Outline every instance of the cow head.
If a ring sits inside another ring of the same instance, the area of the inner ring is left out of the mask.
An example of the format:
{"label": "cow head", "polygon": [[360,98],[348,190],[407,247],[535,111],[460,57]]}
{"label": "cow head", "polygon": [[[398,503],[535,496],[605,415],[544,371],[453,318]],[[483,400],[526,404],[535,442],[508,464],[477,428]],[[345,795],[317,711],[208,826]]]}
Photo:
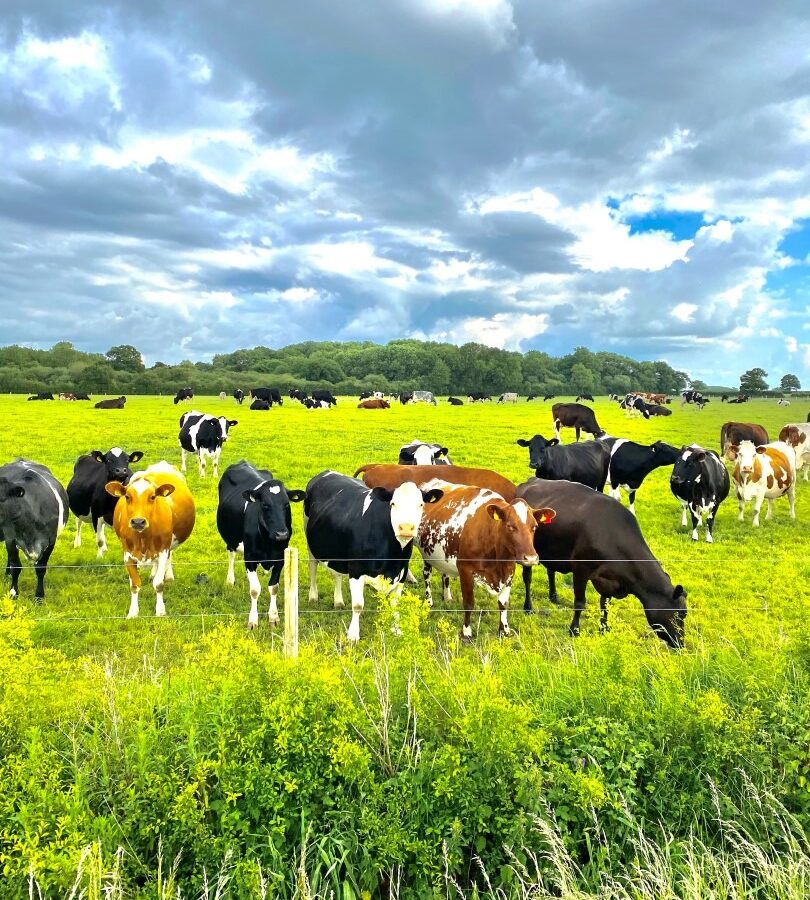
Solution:
{"label": "cow head", "polygon": [[559,444],[559,440],[555,438],[547,440],[541,435],[536,435],[529,440],[523,439],[518,439],[516,443],[520,446],[529,448],[529,467],[536,470],[542,467],[544,455],[547,448]]}
{"label": "cow head", "polygon": [[379,487],[373,488],[369,495],[373,498],[390,504],[390,516],[391,526],[395,536],[399,543],[403,547],[416,536],[422,517],[425,503],[435,503],[442,498],[444,491],[438,488],[422,490],[416,485],[410,482],[405,482],[392,491]]}
{"label": "cow head", "polygon": [[291,535],[291,517],[290,502],[302,502],[305,497],[305,491],[299,490],[287,490],[282,482],[274,479],[263,483],[255,488],[243,492],[243,497],[248,503],[257,505],[259,528],[273,541],[288,541]]}
{"label": "cow head", "polygon": [[90,455],[99,463],[106,466],[106,481],[117,481],[126,484],[133,474],[129,464],[138,462],[144,455],[142,451],[135,451],[127,455],[121,448],[115,447],[104,453],[98,450],[92,451]]}
{"label": "cow head", "polygon": [[687,613],[686,599],[688,594],[682,585],[676,585],[673,589],[671,595],[657,594],[653,597],[642,599],[648,623],[654,632],[673,649],[680,649],[683,645],[684,624]]}
{"label": "cow head", "polygon": [[780,431],[778,439],[795,448],[806,442],[806,434],[794,425],[786,425]]}
{"label": "cow head", "polygon": [[673,472],[670,479],[672,485],[676,486],[689,483],[694,483],[701,474],[701,464],[706,459],[708,451],[696,445],[681,447],[674,465]]}
{"label": "cow head", "polygon": [[656,462],[658,466],[674,465],[680,457],[682,452],[675,447],[662,441],[656,441],[648,447],[654,453]]}
{"label": "cow head", "polygon": [[749,440],[742,440],[736,448],[736,457],[735,476],[740,476],[741,481],[758,480],[761,469],[757,456],[759,452],[763,452],[763,448],[757,448],[753,442]]}
{"label": "cow head", "polygon": [[25,496],[25,488],[21,485],[12,483],[6,477],[0,477],[0,503],[4,503],[10,500],[19,499]]}
{"label": "cow head", "polygon": [[230,420],[223,416],[218,418],[220,430],[221,439],[223,443],[227,440],[229,436],[228,432],[230,428],[234,427],[238,424],[238,420]]}
{"label": "cow head", "polygon": [[400,448],[399,465],[451,465],[449,458],[442,459],[439,457],[447,457],[448,448],[437,445],[419,441],[414,441],[410,445]]}
{"label": "cow head", "polygon": [[496,532],[500,559],[513,560],[517,563],[530,566],[538,564],[539,558],[534,545],[534,538],[538,525],[548,525],[556,516],[556,511],[549,508],[533,509],[522,499],[517,499],[508,504],[503,498],[487,503],[486,510],[487,514],[496,524]]}
{"label": "cow head", "polygon": [[163,523],[167,520],[171,523],[171,512],[164,500],[175,491],[175,485],[168,483],[157,485],[147,478],[137,478],[126,486],[118,481],[107,482],[105,489],[111,496],[119,498],[116,510],[116,519],[120,504],[125,502],[125,513],[123,518],[127,527],[138,533],[146,532],[156,521]]}

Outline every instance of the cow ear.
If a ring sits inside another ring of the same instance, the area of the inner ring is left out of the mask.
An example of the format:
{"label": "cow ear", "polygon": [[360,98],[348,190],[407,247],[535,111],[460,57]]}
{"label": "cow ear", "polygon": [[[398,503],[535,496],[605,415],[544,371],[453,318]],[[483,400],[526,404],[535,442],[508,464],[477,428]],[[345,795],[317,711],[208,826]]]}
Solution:
{"label": "cow ear", "polygon": [[233,427],[237,425],[238,424],[238,420],[228,420],[228,427]]}
{"label": "cow ear", "polygon": [[489,503],[486,508],[487,513],[495,522],[502,520],[503,516],[503,508],[499,505],[495,503]]}
{"label": "cow ear", "polygon": [[104,455],[101,451],[97,450],[93,450],[90,455],[92,456],[94,460],[98,462],[103,464],[105,460]]}
{"label": "cow ear", "polygon": [[673,599],[677,599],[679,598],[686,599],[688,595],[686,591],[682,585],[678,584],[674,589],[673,595]]}
{"label": "cow ear", "polygon": [[384,502],[390,502],[393,496],[393,492],[382,487],[376,487],[371,490],[371,495],[375,498]]}
{"label": "cow ear", "polygon": [[765,454],[766,450],[765,446],[757,446],[755,451],[759,454]]}
{"label": "cow ear", "polygon": [[256,498],[254,494],[252,489],[248,489],[242,492],[242,498],[248,502],[256,502]]}
{"label": "cow ear", "polygon": [[730,461],[734,461],[737,459],[738,449],[737,445],[729,445],[726,451],[726,455]]}
{"label": "cow ear", "polygon": [[11,498],[20,498],[25,496],[25,488],[20,485],[13,485],[8,492],[8,496]]}
{"label": "cow ear", "polygon": [[166,483],[156,488],[155,495],[162,497],[166,497],[172,494],[175,490],[175,485],[170,483]]}
{"label": "cow ear", "polygon": [[287,496],[290,502],[301,502],[305,499],[306,493],[304,490],[295,489],[291,490],[286,490]]}
{"label": "cow ear", "polygon": [[559,444],[560,443],[559,439],[555,437],[556,438],[553,438],[547,442],[547,446],[554,446]]}
{"label": "cow ear", "polygon": [[695,458],[697,461],[701,461],[705,459],[706,457],[706,453],[705,451],[701,451],[695,454]]}
{"label": "cow ear", "polygon": [[556,517],[556,510],[549,508],[542,508],[533,510],[533,515],[538,525],[546,525],[553,521]]}
{"label": "cow ear", "polygon": [[413,451],[407,450],[403,450],[400,452],[400,456],[402,459],[409,460],[412,464],[415,458]]}
{"label": "cow ear", "polygon": [[130,453],[128,458],[130,463],[134,463],[140,461],[144,454],[142,451],[135,451]]}
{"label": "cow ear", "polygon": [[516,444],[522,447],[528,447],[530,442],[528,440],[524,439],[517,439]]}
{"label": "cow ear", "polygon": [[107,493],[114,497],[123,497],[126,493],[126,489],[122,483],[117,481],[111,481],[104,486]]}
{"label": "cow ear", "polygon": [[430,504],[438,502],[444,495],[443,490],[436,488],[426,491],[422,491],[423,503]]}
{"label": "cow ear", "polygon": [[449,451],[447,447],[440,447],[437,453],[437,455],[443,456],[447,455]]}

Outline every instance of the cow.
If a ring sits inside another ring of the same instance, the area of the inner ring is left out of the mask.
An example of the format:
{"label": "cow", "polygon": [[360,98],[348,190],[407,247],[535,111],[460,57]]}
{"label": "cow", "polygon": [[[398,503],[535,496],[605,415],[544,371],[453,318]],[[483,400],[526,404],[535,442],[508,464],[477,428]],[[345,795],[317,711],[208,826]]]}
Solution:
{"label": "cow", "polygon": [[45,597],[45,577],[48,563],[58,536],[65,527],[69,513],[68,497],[63,487],[46,466],[27,459],[18,459],[0,467],[0,539],[5,542],[7,554],[6,574],[11,576],[11,597],[18,597],[19,577],[22,570],[20,551],[33,562],[37,580],[35,599],[40,603]]}
{"label": "cow", "polygon": [[384,399],[384,394],[380,391],[375,391],[365,390],[360,393],[359,400],[362,401],[368,399]]}
{"label": "cow", "polygon": [[90,401],[91,398],[89,394],[82,392],[78,392],[73,395],[77,401]]}
{"label": "cow", "polygon": [[226,467],[218,486],[217,528],[227,548],[228,558],[227,585],[232,586],[235,582],[234,565],[237,552],[243,554],[251,604],[248,622],[249,629],[255,629],[259,625],[258,604],[261,588],[258,572],[259,565],[270,572],[268,590],[270,597],[268,616],[271,627],[279,622],[277,602],[278,586],[284,563],[284,554],[292,536],[291,503],[304,500],[304,490],[290,490],[268,470],[257,469],[245,459]]}
{"label": "cow", "polygon": [[108,399],[97,402],[94,407],[98,409],[124,409],[126,401],[126,396],[121,396],[117,398]]}
{"label": "cow", "polygon": [[461,637],[464,642],[472,642],[471,615],[474,607],[476,582],[497,598],[499,613],[498,636],[510,635],[507,615],[512,582],[516,562],[530,566],[537,564],[538,557],[534,547],[534,535],[539,525],[551,522],[556,514],[554,509],[546,508],[534,509],[523,499],[508,501],[489,489],[449,483],[438,478],[426,486],[425,490],[438,489],[444,494],[436,503],[426,508],[417,532],[416,543],[424,562],[423,570],[427,601],[431,603],[430,577],[433,567],[441,574],[444,600],[450,602],[449,577],[459,578],[464,613]]}
{"label": "cow", "polygon": [[360,393],[359,398],[360,401],[371,398],[373,395],[372,391],[366,390],[365,390]]}
{"label": "cow", "polygon": [[491,401],[491,396],[483,392],[470,392],[468,395],[468,401],[472,403],[473,402],[478,402]]}
{"label": "cow", "polygon": [[661,393],[639,392],[639,394],[646,403],[660,405],[666,403],[669,398],[666,393]]}
{"label": "cow", "polygon": [[675,447],[659,440],[647,446],[626,439],[609,437],[601,439],[610,449],[608,474],[609,492],[613,498],[620,501],[622,489],[628,493],[630,513],[635,516],[635,497],[645,478],[656,468],[674,465],[679,457],[680,451]]}
{"label": "cow", "polygon": [[450,483],[487,488],[500,495],[509,502],[514,498],[515,484],[492,470],[449,465],[442,467],[439,476],[434,465],[399,465],[380,463],[382,464],[366,464],[355,471],[354,477],[362,476],[363,480],[368,487],[383,487],[391,491],[405,482],[412,482],[422,487],[433,479],[439,477]]}
{"label": "cow", "polygon": [[720,454],[731,461],[736,460],[736,448],[742,440],[748,440],[757,445],[763,445],[768,443],[769,439],[768,433],[764,427],[754,423],[726,422],[721,426],[720,443]]}
{"label": "cow", "polygon": [[448,448],[437,444],[432,444],[416,439],[400,448],[398,465],[423,466],[437,465],[446,466],[454,465],[448,455]]}
{"label": "cow", "polygon": [[744,512],[747,502],[752,501],[754,510],[752,525],[758,528],[760,509],[764,500],[768,501],[766,520],[773,516],[773,500],[784,495],[788,497],[791,519],[795,519],[795,482],[796,471],[795,454],[792,447],[781,441],[769,443],[763,446],[756,446],[751,440],[744,440],[739,443],[736,456],[736,464],[732,474],[738,500],[739,512],[739,520],[744,522]]}
{"label": "cow", "polygon": [[526,403],[532,401],[536,399],[537,395],[533,394],[529,394],[526,399]]}
{"label": "cow", "polygon": [[608,395],[608,400],[610,401],[614,401],[618,403],[622,401],[618,394],[614,393],[612,393]]}
{"label": "cow", "polygon": [[400,403],[403,405],[407,405],[413,398],[413,392],[400,392],[399,397]]}
{"label": "cow", "polygon": [[375,398],[370,398],[361,401],[356,408],[361,409],[390,409],[390,404],[385,399]]}
{"label": "cow", "polygon": [[206,458],[210,456],[213,463],[213,475],[217,477],[219,459],[223,445],[229,436],[229,429],[238,425],[238,420],[230,420],[223,416],[217,417],[194,410],[180,417],[180,430],[178,439],[181,447],[181,472],[186,473],[186,452],[197,454],[199,477],[204,479],[206,470]]}
{"label": "cow", "polygon": [[576,433],[576,440],[579,441],[581,431],[591,434],[595,437],[599,437],[605,433],[597,423],[594,412],[591,408],[575,403],[557,403],[552,406],[553,426],[558,441],[560,437],[560,428],[565,427],[574,428]]}
{"label": "cow", "polygon": [[536,477],[551,480],[569,480],[583,484],[590,488],[602,492],[607,479],[610,456],[610,448],[602,441],[594,441],[565,446],[560,444],[558,437],[547,440],[541,435],[536,435],[530,439],[518,439],[516,444],[529,449],[529,466],[535,470]]}
{"label": "cow", "polygon": [[690,514],[692,526],[691,539],[698,542],[698,529],[702,524],[704,514],[706,518],[706,541],[712,544],[714,522],[719,506],[728,496],[730,489],[730,481],[728,471],[717,453],[695,444],[682,447],[670,478],[670,487],[673,494],[682,503],[682,527],[687,525],[687,510]]}
{"label": "cow", "polygon": [[308,398],[303,401],[304,407],[308,409],[331,409],[331,404],[325,400],[317,400],[312,398]]}
{"label": "cow", "polygon": [[500,403],[516,403],[518,398],[518,394],[514,392],[508,392],[501,394],[497,402]]}
{"label": "cow", "polygon": [[[557,603],[556,573],[573,574],[574,614],[568,631],[573,636],[579,635],[581,614],[585,607],[587,586],[589,581],[600,596],[602,631],[608,628],[608,602],[613,598],[621,599],[631,594],[641,601],[647,621],[654,632],[672,648],[682,647],[687,593],[681,585],[673,586],[669,577],[648,547],[635,517],[612,498],[572,482],[531,479],[517,488],[517,494],[534,508],[548,506],[558,511],[555,519],[546,527],[536,529],[534,546],[542,565],[547,569],[550,601]],[[524,567],[523,578],[526,591],[524,610],[531,612],[531,568]]]}
{"label": "cow", "polygon": [[577,396],[576,398],[576,402],[585,401],[595,402],[593,396],[589,394],[585,393]]}
{"label": "cow", "polygon": [[70,392],[62,392],[58,394],[59,401],[76,401],[76,395]]}
{"label": "cow", "polygon": [[54,400],[53,394],[49,392],[40,392],[26,398],[29,401],[35,401]]}
{"label": "cow", "polygon": [[739,395],[738,397],[727,400],[729,404],[741,404],[747,402],[750,398],[746,395]]}
{"label": "cow", "polygon": [[194,395],[193,388],[187,387],[178,390],[175,396],[173,402],[175,406],[180,402],[193,399]]}
{"label": "cow", "polygon": [[249,408],[255,411],[266,411],[270,410],[271,406],[270,401],[258,398],[255,398],[252,402]]}
{"label": "cow", "polygon": [[725,393],[721,395],[720,402],[724,403],[729,401],[729,396]]}
{"label": "cow", "polygon": [[297,389],[291,389],[289,392],[289,398],[295,400],[300,403],[303,404],[308,397],[307,392]]}
{"label": "cow", "polygon": [[266,401],[272,406],[274,404],[283,405],[283,400],[278,389],[270,388],[251,388],[249,392],[251,399],[258,399]]}
{"label": "cow", "polygon": [[647,417],[663,417],[672,415],[672,410],[663,405],[657,404],[649,404],[645,403],[645,409],[648,415]]}
{"label": "cow", "polygon": [[790,406],[791,404],[790,400],[789,400],[785,398],[779,398],[777,401],[777,405],[780,406]]}
{"label": "cow", "polygon": [[337,399],[335,398],[330,390],[314,390],[311,395],[312,399],[318,401],[324,401],[330,405],[328,406],[337,405]]}
{"label": "cow", "polygon": [[451,396],[447,398],[449,404],[455,406],[459,406],[464,405],[464,401],[462,399]]}
{"label": "cow", "polygon": [[244,392],[240,389],[235,389],[233,392],[233,397],[238,405],[242,405],[244,398]]}
{"label": "cow", "polygon": [[413,391],[409,403],[427,403],[435,406],[437,405],[437,401],[433,393],[429,391]]}
{"label": "cow", "polygon": [[709,399],[704,397],[699,391],[692,389],[681,391],[681,407],[687,404],[694,404],[696,408],[700,411],[704,408],[705,404],[709,403]]}
{"label": "cow", "polygon": [[545,402],[551,399],[553,399],[557,396],[552,394],[553,395],[544,395],[543,397],[543,401]]}
{"label": "cow", "polygon": [[112,496],[118,498],[113,514],[113,526],[121,542],[124,554],[124,563],[129,577],[131,597],[127,618],[136,618],[139,613],[139,594],[141,582],[138,566],[142,563],[151,562],[153,567],[152,583],[156,594],[155,616],[164,616],[166,612],[163,594],[165,583],[174,580],[172,557],[173,551],[189,538],[194,526],[196,515],[194,500],[181,473],[172,465],[163,460],[144,470],[134,473],[127,486],[117,481],[108,482],[104,489]]}
{"label": "cow", "polygon": [[73,546],[77,550],[81,545],[81,529],[83,523],[90,523],[96,536],[97,554],[101,558],[106,551],[105,524],[112,526],[116,500],[105,491],[106,482],[118,481],[126,485],[133,474],[130,465],[139,461],[145,455],[139,450],[128,453],[118,447],[114,447],[106,452],[95,450],[79,457],[74,465],[73,475],[66,489],[70,510],[76,519],[76,533]]}
{"label": "cow", "polygon": [[797,475],[800,470],[804,470],[804,480],[808,482],[808,472],[810,472],[810,427],[803,423],[794,423],[783,426],[777,439],[792,447],[795,454]]}
{"label": "cow", "polygon": [[632,417],[634,413],[641,415],[646,419],[650,419],[650,414],[647,409],[647,405],[641,397],[635,394],[627,394],[624,399],[620,402],[620,408],[625,410],[628,417]]}
{"label": "cow", "polygon": [[219,394],[219,399],[222,401],[226,400],[227,395],[225,391],[221,391]]}
{"label": "cow", "polygon": [[325,470],[312,478],[307,485],[304,503],[304,526],[309,552],[309,600],[314,603],[318,599],[317,568],[319,562],[332,571],[335,581],[333,603],[335,608],[343,608],[342,582],[348,576],[352,608],[352,618],[346,637],[353,644],[360,638],[360,615],[364,607],[364,586],[366,581],[382,578],[390,580],[396,590],[400,590],[406,576],[413,546],[426,504],[434,503],[443,496],[440,490],[423,491],[411,482],[402,483],[393,490],[378,487],[370,488],[354,479],[331,470]]}

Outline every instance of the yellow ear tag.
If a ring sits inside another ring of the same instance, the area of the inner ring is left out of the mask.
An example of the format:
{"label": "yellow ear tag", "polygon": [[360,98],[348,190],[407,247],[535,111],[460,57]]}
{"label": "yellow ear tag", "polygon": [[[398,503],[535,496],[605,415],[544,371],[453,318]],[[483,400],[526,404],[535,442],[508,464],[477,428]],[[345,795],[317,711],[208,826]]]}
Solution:
{"label": "yellow ear tag", "polygon": [[497,511],[493,513],[493,519],[496,521],[500,521],[500,517],[501,518]]}

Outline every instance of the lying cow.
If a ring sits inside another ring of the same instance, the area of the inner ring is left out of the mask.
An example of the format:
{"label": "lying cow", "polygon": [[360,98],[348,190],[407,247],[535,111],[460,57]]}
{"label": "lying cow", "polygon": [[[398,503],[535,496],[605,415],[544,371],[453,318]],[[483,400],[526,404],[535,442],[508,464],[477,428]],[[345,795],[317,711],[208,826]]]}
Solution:
{"label": "lying cow", "polygon": [[258,398],[255,398],[250,405],[250,410],[257,411],[269,411],[271,407],[270,401]]}
{"label": "lying cow", "polygon": [[625,439],[609,437],[599,441],[610,448],[608,479],[610,486],[610,494],[615,500],[620,500],[622,489],[629,495],[629,512],[635,516],[635,497],[645,478],[656,468],[674,465],[679,456],[679,450],[673,446],[661,441],[657,441],[649,445],[644,445]]}
{"label": "lying cow", "polygon": [[[556,572],[573,574],[574,614],[568,630],[573,637],[580,633],[580,618],[586,604],[586,590],[589,581],[600,596],[602,630],[608,627],[607,603],[613,598],[621,599],[633,593],[642,602],[648,623],[660,638],[673,648],[682,646],[687,594],[681,585],[674,585],[647,545],[636,520],[623,506],[607,496],[571,482],[531,479],[517,488],[517,494],[533,507],[549,506],[558,511],[554,521],[535,532],[534,547],[548,574],[550,601],[557,603]],[[526,593],[524,609],[531,612],[531,567],[524,567],[523,576]]]}
{"label": "lying cow", "polygon": [[752,523],[754,527],[759,527],[759,513],[764,500],[768,501],[766,520],[773,516],[773,501],[780,496],[788,496],[791,518],[795,520],[795,455],[793,449],[785,443],[780,441],[770,443],[764,446],[757,446],[749,440],[740,441],[736,455],[736,464],[732,475],[738,500],[739,512],[739,520],[744,522],[744,512],[747,502],[753,502],[754,514]]}
{"label": "lying cow", "polygon": [[716,452],[694,444],[688,447],[682,447],[670,478],[671,492],[682,502],[682,527],[687,525],[687,509],[691,517],[692,531],[691,536],[693,541],[698,541],[698,529],[702,524],[703,516],[706,515],[706,542],[713,543],[713,526],[718,508],[728,495],[730,490],[730,481],[727,469]]}
{"label": "lying cow", "polygon": [[355,471],[354,478],[362,474],[363,480],[368,487],[379,486],[391,491],[405,482],[411,482],[421,487],[438,477],[447,482],[487,488],[499,494],[508,501],[514,500],[515,484],[492,470],[449,465],[442,467],[439,477],[434,466],[416,465],[366,464]]}
{"label": "lying cow", "polygon": [[451,396],[447,398],[449,404],[455,406],[459,406],[464,405],[464,401],[462,399]]}
{"label": "lying cow", "polygon": [[108,399],[97,402],[94,406],[99,409],[124,409],[126,401],[126,396],[121,396],[117,398]]}
{"label": "lying cow", "polygon": [[37,581],[35,597],[38,602],[45,598],[44,582],[48,563],[58,536],[66,525],[69,505],[67,494],[61,484],[46,466],[26,459],[19,459],[0,467],[0,539],[5,541],[7,556],[6,574],[11,576],[11,595],[16,598],[21,570],[20,549],[34,564]]}
{"label": "lying cow", "polygon": [[530,439],[517,439],[517,445],[529,448],[529,466],[535,470],[536,477],[551,480],[569,480],[583,484],[594,490],[602,492],[607,479],[610,456],[610,448],[602,441],[593,441],[571,445],[561,445],[557,437],[547,440],[541,435],[536,435]]}
{"label": "lying cow", "polygon": [[645,409],[649,417],[663,417],[672,415],[672,410],[663,405],[655,404],[645,403]]}
{"label": "lying cow", "polygon": [[223,445],[229,436],[229,429],[237,425],[239,420],[230,420],[223,416],[217,417],[194,410],[180,417],[180,430],[178,439],[181,447],[181,472],[186,473],[186,453],[197,454],[199,477],[204,479],[206,472],[206,459],[211,457],[214,477],[218,476],[218,465]]}
{"label": "lying cow", "polygon": [[29,401],[33,401],[54,400],[53,394],[49,392],[40,392],[26,398]]}
{"label": "lying cow", "polygon": [[589,433],[595,437],[599,437],[605,433],[597,423],[594,411],[590,408],[578,403],[557,403],[552,406],[553,424],[556,437],[560,440],[560,431],[562,427],[575,428],[576,440],[579,441],[581,431]]}
{"label": "lying cow", "polygon": [[357,408],[360,409],[390,409],[390,404],[385,399],[377,398],[369,398],[359,402]]}
{"label": "lying cow", "polygon": [[635,394],[627,394],[624,399],[620,402],[620,408],[625,410],[627,416],[632,417],[635,415],[641,415],[646,419],[650,419],[650,414],[647,409],[647,405],[641,397]]}
{"label": "lying cow", "polygon": [[347,634],[348,641],[357,642],[360,636],[360,615],[364,607],[364,586],[367,581],[384,578],[400,590],[406,576],[413,546],[426,504],[434,503],[443,496],[440,490],[423,491],[411,483],[403,483],[392,491],[377,487],[372,489],[349,477],[327,469],[315,476],[307,485],[304,506],[304,527],[309,549],[309,600],[314,603],[318,599],[317,568],[319,562],[331,570],[335,578],[334,608],[343,608],[342,582],[348,576],[352,608],[352,618]]}
{"label": "lying cow", "polygon": [[251,604],[248,622],[249,629],[258,627],[258,599],[261,593],[261,585],[257,569],[260,565],[270,573],[268,588],[270,598],[268,616],[271,627],[279,622],[277,602],[278,586],[284,563],[284,554],[292,536],[291,503],[304,500],[304,491],[288,489],[267,470],[257,469],[244,459],[226,468],[219,483],[218,490],[217,527],[228,551],[227,586],[235,583],[234,565],[237,552],[243,554]]}
{"label": "lying cow", "polygon": [[454,465],[448,455],[448,448],[437,444],[432,444],[415,439],[409,444],[400,447],[398,465],[422,466],[439,465],[445,466]]}
{"label": "lying cow", "polygon": [[803,423],[792,423],[784,426],[780,431],[778,439],[792,447],[796,458],[796,472],[804,470],[804,480],[807,481],[810,470],[810,427]]}
{"label": "lying cow", "polygon": [[762,445],[767,444],[769,440],[768,433],[764,427],[754,423],[726,422],[721,426],[720,443],[720,454],[731,461],[736,459],[738,445],[744,440],[750,441],[756,445]]}

